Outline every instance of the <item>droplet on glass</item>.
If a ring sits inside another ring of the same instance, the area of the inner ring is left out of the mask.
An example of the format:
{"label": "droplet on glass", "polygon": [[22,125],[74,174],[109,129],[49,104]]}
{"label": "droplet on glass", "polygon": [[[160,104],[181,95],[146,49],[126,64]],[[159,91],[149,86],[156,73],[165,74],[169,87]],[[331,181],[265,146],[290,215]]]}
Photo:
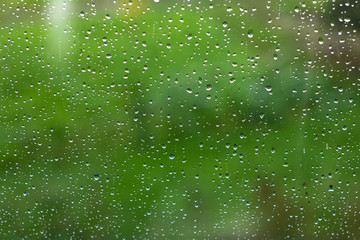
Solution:
{"label": "droplet on glass", "polygon": [[254,34],[252,29],[251,28],[248,32],[248,36],[249,38],[253,38]]}

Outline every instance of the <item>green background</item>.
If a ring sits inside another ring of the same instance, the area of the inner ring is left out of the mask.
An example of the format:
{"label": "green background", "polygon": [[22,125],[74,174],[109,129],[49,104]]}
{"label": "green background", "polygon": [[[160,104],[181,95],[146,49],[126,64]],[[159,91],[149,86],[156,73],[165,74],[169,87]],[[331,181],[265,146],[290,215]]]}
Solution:
{"label": "green background", "polygon": [[0,164],[1,168],[0,215],[0,235],[2,239],[302,239],[360,239],[359,204],[359,106],[359,30],[358,1],[164,1],[32,1],[0,1],[0,92]]}

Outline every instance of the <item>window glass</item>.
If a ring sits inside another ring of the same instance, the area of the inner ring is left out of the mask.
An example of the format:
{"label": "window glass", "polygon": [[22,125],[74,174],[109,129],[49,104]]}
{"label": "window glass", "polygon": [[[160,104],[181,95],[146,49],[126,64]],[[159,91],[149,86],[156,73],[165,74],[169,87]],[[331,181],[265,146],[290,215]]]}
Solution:
{"label": "window glass", "polygon": [[0,239],[355,239],[360,238],[359,201],[359,86],[360,47],[359,42],[360,21],[358,0],[246,1],[224,0],[100,0],[88,1],[66,0],[0,0],[0,164],[1,168],[0,215]]}

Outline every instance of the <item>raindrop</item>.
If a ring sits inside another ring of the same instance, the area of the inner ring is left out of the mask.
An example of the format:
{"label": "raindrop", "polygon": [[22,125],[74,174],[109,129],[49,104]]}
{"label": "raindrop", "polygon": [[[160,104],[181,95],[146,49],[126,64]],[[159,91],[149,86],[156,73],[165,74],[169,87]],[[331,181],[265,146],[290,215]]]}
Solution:
{"label": "raindrop", "polygon": [[247,35],[249,38],[253,38],[254,34],[253,30],[251,29],[250,29],[247,34]]}

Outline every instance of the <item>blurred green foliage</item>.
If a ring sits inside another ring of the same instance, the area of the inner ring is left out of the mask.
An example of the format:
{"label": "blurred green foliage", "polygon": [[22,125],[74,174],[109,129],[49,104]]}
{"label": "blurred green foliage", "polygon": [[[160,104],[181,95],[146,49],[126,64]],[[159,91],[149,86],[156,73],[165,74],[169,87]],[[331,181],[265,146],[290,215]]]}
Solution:
{"label": "blurred green foliage", "polygon": [[121,238],[178,239],[203,238],[248,239],[359,238],[358,203],[359,130],[357,121],[360,111],[357,107],[359,75],[357,17],[355,12],[347,11],[353,21],[331,24],[333,19],[345,12],[334,3],[307,1],[301,3],[276,1],[266,2],[247,1],[240,4],[235,1],[212,1],[201,3],[185,1],[134,1],[124,2],[96,1],[90,4],[79,1],[46,1],[2,2],[0,39],[1,67],[0,141],[2,178],[0,235],[2,239],[23,239],[48,238],[52,239],[85,238],[106,239]]}

